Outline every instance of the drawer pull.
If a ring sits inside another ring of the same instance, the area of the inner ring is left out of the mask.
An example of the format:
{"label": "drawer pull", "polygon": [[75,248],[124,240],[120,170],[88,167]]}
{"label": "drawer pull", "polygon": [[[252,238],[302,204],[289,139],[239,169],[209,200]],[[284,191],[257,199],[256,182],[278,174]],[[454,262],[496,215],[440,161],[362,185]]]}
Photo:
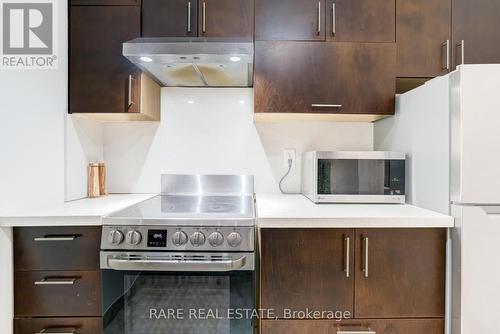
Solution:
{"label": "drawer pull", "polygon": [[79,328],[71,327],[52,327],[50,328],[46,328],[40,331],[41,332],[37,332],[34,334],[73,334],[77,333],[77,329]]}
{"label": "drawer pull", "polygon": [[337,329],[336,334],[376,334],[376,332],[372,330],[371,329],[370,327],[358,326],[353,326],[349,328],[346,327],[346,328],[337,327]]}
{"label": "drawer pull", "polygon": [[368,237],[364,237],[363,240],[364,247],[363,252],[363,267],[364,277],[367,278],[369,277],[369,239]]}
{"label": "drawer pull", "polygon": [[74,285],[78,277],[46,277],[41,280],[37,281],[34,282],[34,285]]}
{"label": "drawer pull", "polygon": [[311,106],[314,108],[342,108],[342,105],[338,104],[312,104]]}
{"label": "drawer pull", "polygon": [[73,241],[77,238],[81,236],[82,235],[45,235],[47,236],[40,237],[36,237],[35,236],[34,241],[39,242],[43,242],[68,241]]}
{"label": "drawer pull", "polygon": [[344,240],[345,258],[345,265],[344,270],[346,278],[349,278],[350,276],[350,237],[345,237]]}

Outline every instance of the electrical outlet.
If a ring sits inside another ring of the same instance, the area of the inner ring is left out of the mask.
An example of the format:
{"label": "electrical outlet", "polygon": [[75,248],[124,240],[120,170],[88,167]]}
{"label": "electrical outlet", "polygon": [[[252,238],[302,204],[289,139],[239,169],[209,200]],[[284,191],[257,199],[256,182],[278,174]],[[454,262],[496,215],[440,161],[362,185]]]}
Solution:
{"label": "electrical outlet", "polygon": [[293,148],[288,148],[283,150],[284,167],[288,168],[288,160],[290,159],[292,160],[292,164],[291,168],[294,168],[296,164],[296,150]]}

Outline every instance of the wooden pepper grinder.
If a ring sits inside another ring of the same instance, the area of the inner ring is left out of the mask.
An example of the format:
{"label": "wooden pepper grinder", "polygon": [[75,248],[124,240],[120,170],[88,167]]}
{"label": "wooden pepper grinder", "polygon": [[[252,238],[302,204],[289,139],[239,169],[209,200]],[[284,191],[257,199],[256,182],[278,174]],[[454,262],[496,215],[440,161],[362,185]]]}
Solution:
{"label": "wooden pepper grinder", "polygon": [[99,165],[95,163],[89,163],[88,168],[88,197],[91,198],[99,197],[100,195],[99,178]]}
{"label": "wooden pepper grinder", "polygon": [[106,186],[106,167],[104,163],[100,163],[98,164],[99,178],[99,192],[101,196],[106,195],[107,195]]}

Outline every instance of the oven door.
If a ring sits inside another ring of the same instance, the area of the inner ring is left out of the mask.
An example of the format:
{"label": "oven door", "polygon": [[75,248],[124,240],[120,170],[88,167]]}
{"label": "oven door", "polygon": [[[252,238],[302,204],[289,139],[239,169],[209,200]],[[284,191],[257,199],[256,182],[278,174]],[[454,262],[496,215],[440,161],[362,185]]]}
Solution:
{"label": "oven door", "polygon": [[101,252],[101,258],[103,298],[103,334],[163,334],[167,333],[186,334],[253,334],[254,320],[251,316],[254,305],[254,253],[186,253],[154,252],[149,253]]}

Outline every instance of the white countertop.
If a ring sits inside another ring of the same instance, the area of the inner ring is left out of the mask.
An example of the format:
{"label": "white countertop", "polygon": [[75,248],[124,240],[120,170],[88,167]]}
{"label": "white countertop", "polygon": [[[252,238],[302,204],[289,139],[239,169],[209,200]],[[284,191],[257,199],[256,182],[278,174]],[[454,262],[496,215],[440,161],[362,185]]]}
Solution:
{"label": "white countertop", "polygon": [[[269,195],[257,194],[257,204],[258,224],[260,228],[354,228],[425,227],[453,227],[453,218],[442,214],[409,205],[387,204],[324,204],[316,205],[302,195]],[[27,208],[22,210],[0,211],[0,226],[45,226],[100,225],[102,217],[109,214],[155,196],[155,194],[116,194],[90,199],[83,199],[40,208]]]}
{"label": "white countertop", "polygon": [[302,195],[257,195],[257,208],[259,220],[259,228],[399,228],[422,228],[427,227],[440,228],[453,227],[454,223],[452,217],[406,204],[315,204]]}
{"label": "white countertop", "polygon": [[106,215],[155,196],[157,194],[113,194],[95,198],[88,198],[72,201],[62,203],[58,205],[47,206],[40,208],[26,208],[22,210],[17,209],[15,210],[2,209],[0,212],[0,226],[55,226],[59,225],[63,226],[76,225],[101,225],[101,218]]}

